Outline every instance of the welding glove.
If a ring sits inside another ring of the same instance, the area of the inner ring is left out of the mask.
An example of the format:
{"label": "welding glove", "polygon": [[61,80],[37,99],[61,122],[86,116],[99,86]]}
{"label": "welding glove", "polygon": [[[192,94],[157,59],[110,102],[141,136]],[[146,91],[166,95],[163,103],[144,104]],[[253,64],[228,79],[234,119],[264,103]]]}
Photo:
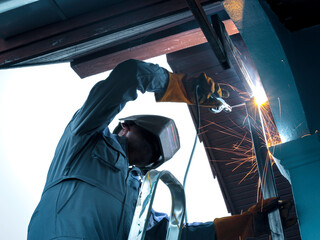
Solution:
{"label": "welding glove", "polygon": [[284,228],[291,226],[296,223],[296,218],[288,219],[289,211],[292,206],[291,201],[283,201],[276,198],[270,198],[265,200],[260,201],[256,204],[251,207],[247,211],[240,215],[236,215],[228,217],[220,218],[216,218],[214,222],[216,233],[217,240],[232,240],[245,239],[251,237],[258,237],[265,234],[269,234],[270,230],[268,220],[268,214],[277,208],[279,208],[282,222]]}
{"label": "welding glove", "polygon": [[221,97],[225,98],[229,97],[229,92],[220,88],[219,84],[215,82],[212,78],[208,77],[205,73],[201,73],[198,77],[189,77],[185,74],[177,74],[169,72],[169,83],[165,93],[161,96],[156,96],[157,101],[162,102],[184,102],[191,105],[196,103],[196,90],[198,85],[198,100],[200,106],[213,107],[218,107],[222,104],[215,98],[210,97],[213,95],[216,97]]}

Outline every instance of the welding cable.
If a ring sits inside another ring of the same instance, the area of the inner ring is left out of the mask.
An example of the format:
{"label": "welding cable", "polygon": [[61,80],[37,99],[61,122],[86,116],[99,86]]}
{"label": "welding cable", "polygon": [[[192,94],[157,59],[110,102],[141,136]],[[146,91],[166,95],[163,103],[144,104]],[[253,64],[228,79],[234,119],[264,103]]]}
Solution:
{"label": "welding cable", "polygon": [[[189,161],[185,172],[183,183],[183,188],[185,192],[186,185],[186,182],[189,170],[193,157],[197,143],[198,139],[198,135],[200,131],[200,113],[199,100],[198,95],[199,85],[197,85],[195,91],[196,104],[197,112],[197,117],[196,121],[197,125],[196,134],[192,151],[190,155]],[[187,227],[188,220],[187,215],[187,210],[185,206],[185,223]]]}

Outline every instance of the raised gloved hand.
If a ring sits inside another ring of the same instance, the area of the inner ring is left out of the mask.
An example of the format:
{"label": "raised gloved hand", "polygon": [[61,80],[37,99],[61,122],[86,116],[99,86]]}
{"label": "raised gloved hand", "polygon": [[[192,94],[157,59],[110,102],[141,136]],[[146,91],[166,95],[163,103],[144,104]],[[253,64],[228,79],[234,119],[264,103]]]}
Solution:
{"label": "raised gloved hand", "polygon": [[296,218],[292,218],[288,219],[289,210],[292,206],[291,202],[279,200],[278,198],[271,198],[264,200],[260,201],[256,204],[251,207],[247,211],[240,215],[236,215],[228,217],[220,218],[216,218],[214,221],[216,232],[217,240],[231,240],[236,239],[238,240],[240,236],[242,240],[251,237],[256,237],[260,236],[264,234],[269,234],[270,230],[268,220],[268,214],[277,208],[279,208],[283,226],[285,228],[291,226],[296,223]]}
{"label": "raised gloved hand", "polygon": [[[198,85],[198,95],[199,105],[209,107],[219,107],[221,103],[215,98],[216,97],[224,98],[229,97],[229,93],[225,90],[221,89],[218,83],[214,82],[215,81],[204,73],[202,73],[198,76],[194,77],[189,77],[185,74],[181,74],[169,73],[169,83],[166,92],[161,96],[156,96],[157,101],[164,102],[184,102],[190,104],[196,104],[196,90]],[[210,97],[214,95],[215,97]]]}

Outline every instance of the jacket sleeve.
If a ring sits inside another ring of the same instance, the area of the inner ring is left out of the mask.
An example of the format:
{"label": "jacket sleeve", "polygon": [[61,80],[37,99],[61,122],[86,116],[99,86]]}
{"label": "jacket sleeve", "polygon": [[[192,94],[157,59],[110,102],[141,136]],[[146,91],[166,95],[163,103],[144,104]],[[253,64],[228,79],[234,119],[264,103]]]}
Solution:
{"label": "jacket sleeve", "polygon": [[[181,240],[216,240],[215,228],[213,222],[206,222],[204,223],[189,223],[182,228],[182,233]],[[167,228],[169,220],[169,218],[167,214],[157,212],[152,210],[148,225],[145,239],[150,240],[164,240],[166,237]]]}
{"label": "jacket sleeve", "polygon": [[72,132],[76,134],[84,134],[93,131],[103,130],[123,108],[128,101],[136,100],[137,96],[137,90],[139,90],[143,93],[147,91],[160,93],[164,92],[168,84],[168,71],[156,65],[137,60],[127,60],[116,67],[107,79],[99,82],[92,88],[86,101],[82,107],[75,114],[70,124]]}

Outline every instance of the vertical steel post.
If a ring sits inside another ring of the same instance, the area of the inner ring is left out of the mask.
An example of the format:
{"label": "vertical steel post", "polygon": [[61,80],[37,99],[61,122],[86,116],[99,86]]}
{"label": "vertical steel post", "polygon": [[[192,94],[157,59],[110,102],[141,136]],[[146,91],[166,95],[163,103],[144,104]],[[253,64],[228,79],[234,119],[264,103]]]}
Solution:
{"label": "vertical steel post", "polygon": [[[256,158],[261,187],[264,199],[278,196],[277,191],[270,159],[266,142],[266,137],[264,128],[263,121],[260,109],[252,97],[250,101],[246,102],[246,108],[248,116],[248,121],[252,140]],[[279,210],[278,209],[268,214],[268,216],[272,239],[275,240],[285,240],[284,236],[282,224]]]}
{"label": "vertical steel post", "polygon": [[215,54],[219,61],[221,65],[224,69],[228,69],[230,68],[230,64],[229,64],[227,55],[224,47],[216,32],[215,31],[208,20],[206,14],[201,5],[199,1],[200,0],[186,0],[187,3],[189,7],[200,27],[208,42]]}

